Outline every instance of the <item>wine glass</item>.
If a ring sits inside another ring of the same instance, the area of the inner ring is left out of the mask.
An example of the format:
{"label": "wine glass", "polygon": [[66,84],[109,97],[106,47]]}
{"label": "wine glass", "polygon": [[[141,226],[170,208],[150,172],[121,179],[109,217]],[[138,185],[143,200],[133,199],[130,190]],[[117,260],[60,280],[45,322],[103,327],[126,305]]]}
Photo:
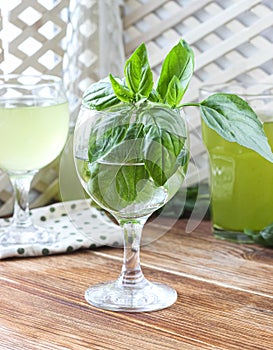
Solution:
{"label": "wine glass", "polygon": [[185,121],[179,110],[174,110],[164,105],[147,102],[135,106],[121,104],[103,111],[91,110],[82,105],[76,124],[74,135],[74,156],[77,172],[84,189],[97,204],[112,214],[122,228],[124,235],[124,258],[121,273],[117,280],[98,284],[90,287],[85,294],[86,300],[91,304],[100,308],[116,311],[125,311],[129,312],[158,310],[172,305],[177,300],[177,294],[174,289],[164,284],[146,280],[141,270],[139,250],[143,226],[151,214],[170,200],[179,189],[185,177],[189,156],[188,134]]}
{"label": "wine glass", "polygon": [[43,167],[47,165],[59,155],[66,141],[69,125],[69,110],[61,79],[55,76],[47,75],[22,75],[9,74],[0,76],[0,168],[7,172],[13,185],[15,194],[14,214],[10,225],[0,230],[0,245],[23,244],[50,243],[56,240],[56,233],[51,229],[47,229],[34,225],[30,217],[28,195],[33,176]]}

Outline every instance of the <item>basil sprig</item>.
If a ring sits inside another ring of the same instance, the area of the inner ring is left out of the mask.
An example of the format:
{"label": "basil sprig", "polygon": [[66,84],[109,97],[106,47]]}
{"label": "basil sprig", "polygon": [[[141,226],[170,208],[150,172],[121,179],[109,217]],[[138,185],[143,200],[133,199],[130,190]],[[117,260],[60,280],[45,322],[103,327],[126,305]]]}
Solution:
{"label": "basil sprig", "polygon": [[168,54],[163,62],[163,63],[156,91],[158,95],[161,102],[169,104],[171,107],[176,108],[179,104],[184,95],[184,94],[187,89],[194,70],[194,55],[192,50],[188,44],[184,40],[180,40],[180,41]]}
{"label": "basil sprig", "polygon": [[254,243],[262,245],[268,247],[273,248],[273,223],[271,223],[271,224],[262,229],[262,230],[258,232],[252,231],[254,230],[245,229],[244,232],[246,235],[252,239]]}
{"label": "basil sprig", "polygon": [[269,161],[273,162],[273,156],[261,123],[255,113],[247,103],[246,101],[234,94],[218,93],[209,97],[200,104],[201,116],[208,126],[214,130],[225,139],[231,142],[236,142],[241,145],[251,149],[257,152]]}
{"label": "basil sprig", "polygon": [[178,44],[173,47],[167,55],[163,62],[157,85],[154,87],[153,76],[148,60],[147,50],[145,44],[140,45],[126,62],[124,69],[124,78],[120,79],[110,74],[108,78],[103,79],[91,86],[83,95],[83,105],[87,107],[99,110],[103,110],[121,103],[136,105],[146,100],[151,102],[164,104],[174,109],[179,109],[185,106],[196,106],[200,107],[201,117],[208,126],[228,141],[235,142],[248,148],[252,149],[271,162],[273,162],[273,156],[261,123],[255,113],[245,101],[236,95],[220,93],[214,94],[200,103],[180,103],[187,89],[194,71],[194,55],[192,49],[185,41],[181,39]]}
{"label": "basil sprig", "polygon": [[178,110],[173,110],[169,106],[157,103],[145,102],[138,106],[132,106],[128,104],[121,104],[101,112],[100,116],[92,128],[89,136],[88,165],[84,164],[83,174],[90,192],[100,204],[111,209],[114,202],[115,210],[124,208],[137,200],[141,201],[144,197],[149,198],[151,193],[156,191],[155,187],[163,186],[168,180],[180,168],[179,176],[185,177],[188,160],[188,149],[186,143],[187,132],[184,121],[180,118]]}
{"label": "basil sprig", "polygon": [[177,108],[188,86],[194,70],[194,55],[192,49],[182,38],[177,45],[168,53],[163,63],[157,86],[154,89],[153,75],[149,64],[146,46],[142,44],[138,47],[126,62],[124,68],[124,79],[119,79],[111,74],[107,77],[92,85],[86,90],[83,96],[83,104],[87,107],[99,110],[105,109],[123,102],[133,104],[145,100],[166,104],[173,108]]}

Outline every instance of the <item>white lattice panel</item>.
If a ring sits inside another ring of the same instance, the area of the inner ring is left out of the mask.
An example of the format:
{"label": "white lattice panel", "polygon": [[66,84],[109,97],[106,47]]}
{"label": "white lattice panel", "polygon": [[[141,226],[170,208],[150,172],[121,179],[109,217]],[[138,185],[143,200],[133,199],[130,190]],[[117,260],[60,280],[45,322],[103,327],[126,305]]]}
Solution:
{"label": "white lattice panel", "polygon": [[[65,48],[65,43],[67,16],[69,0],[26,0],[22,1],[16,0],[9,1],[5,0],[0,0],[0,7],[1,11],[0,22],[0,74],[7,73],[25,73],[34,74],[39,73],[52,74],[61,76],[62,72],[62,61]],[[56,161],[39,172],[33,181],[30,196],[31,207],[41,206],[53,201],[57,201],[59,197],[58,188],[58,169]],[[13,201],[12,188],[8,176],[0,171],[0,216],[12,213]]]}
{"label": "white lattice panel", "polygon": [[[174,1],[160,0],[124,0],[124,33],[125,47],[127,57],[142,42],[146,43],[150,56],[150,62],[156,77],[160,66],[166,54],[178,41],[182,37],[191,45],[195,53],[195,72],[188,91],[185,97],[186,102],[198,99],[198,89],[202,84],[215,83],[233,80],[237,81],[246,80],[250,82],[257,81],[273,82],[273,0],[178,0]],[[199,112],[187,109],[186,112],[189,116],[193,159],[198,165],[198,172],[192,163],[189,182],[197,180],[197,171],[201,180],[207,176],[207,165],[205,151],[201,141]]]}
{"label": "white lattice panel", "polygon": [[0,64],[0,73],[41,73],[48,73],[57,75],[61,75],[62,65],[62,59],[65,47],[64,40],[66,33],[67,9],[69,0],[35,0],[37,1],[27,0],[22,1],[14,0],[10,1],[0,0],[2,29],[0,32],[1,47]]}

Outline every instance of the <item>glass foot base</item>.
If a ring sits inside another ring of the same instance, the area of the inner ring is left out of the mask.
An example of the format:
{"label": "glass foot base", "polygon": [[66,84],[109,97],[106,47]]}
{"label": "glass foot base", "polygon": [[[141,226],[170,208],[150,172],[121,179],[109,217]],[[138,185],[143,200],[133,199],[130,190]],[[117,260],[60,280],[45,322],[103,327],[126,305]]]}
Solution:
{"label": "glass foot base", "polygon": [[15,245],[22,245],[45,244],[49,244],[54,243],[57,239],[57,234],[55,231],[34,225],[29,226],[24,228],[18,227],[14,225],[11,225],[0,229],[0,245],[4,246]]}
{"label": "glass foot base", "polygon": [[88,303],[99,308],[115,311],[126,312],[135,312],[156,311],[171,306],[177,299],[177,294],[174,289],[164,284],[158,283],[153,283],[146,281],[145,286],[140,288],[135,286],[122,286],[117,281],[113,281],[95,285],[88,288],[85,294],[85,298]]}
{"label": "glass foot base", "polygon": [[242,232],[238,231],[227,231],[215,228],[213,230],[214,237],[220,239],[229,241],[237,243],[253,243],[253,242],[252,238]]}

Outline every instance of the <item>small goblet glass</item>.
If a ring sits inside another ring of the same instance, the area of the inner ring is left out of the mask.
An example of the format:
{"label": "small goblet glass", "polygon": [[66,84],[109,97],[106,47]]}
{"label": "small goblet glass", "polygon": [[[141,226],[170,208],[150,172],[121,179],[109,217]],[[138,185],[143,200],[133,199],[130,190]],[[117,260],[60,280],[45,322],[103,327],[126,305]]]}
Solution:
{"label": "small goblet glass", "polygon": [[85,190],[96,203],[114,216],[123,230],[124,236],[124,258],[120,276],[117,280],[98,284],[90,287],[85,294],[86,300],[94,306],[115,311],[125,311],[129,312],[158,310],[172,305],[177,300],[177,294],[174,289],[164,284],[156,282],[149,282],[143,275],[140,264],[140,243],[143,226],[151,214],[170,200],[181,186],[186,174],[189,156],[188,134],[185,121],[181,112],[170,108],[164,105],[145,102],[137,106],[132,106],[121,104],[103,111],[97,111],[82,107],[77,120],[74,135],[74,156],[78,175]]}
{"label": "small goblet glass", "polygon": [[69,124],[69,114],[68,105],[61,79],[55,76],[47,75],[0,75],[0,168],[7,172],[14,187],[15,199],[14,212],[11,225],[0,230],[0,245],[49,243],[56,240],[56,232],[34,225],[30,217],[28,195],[33,176],[43,167],[47,165],[59,155],[66,141]]}

